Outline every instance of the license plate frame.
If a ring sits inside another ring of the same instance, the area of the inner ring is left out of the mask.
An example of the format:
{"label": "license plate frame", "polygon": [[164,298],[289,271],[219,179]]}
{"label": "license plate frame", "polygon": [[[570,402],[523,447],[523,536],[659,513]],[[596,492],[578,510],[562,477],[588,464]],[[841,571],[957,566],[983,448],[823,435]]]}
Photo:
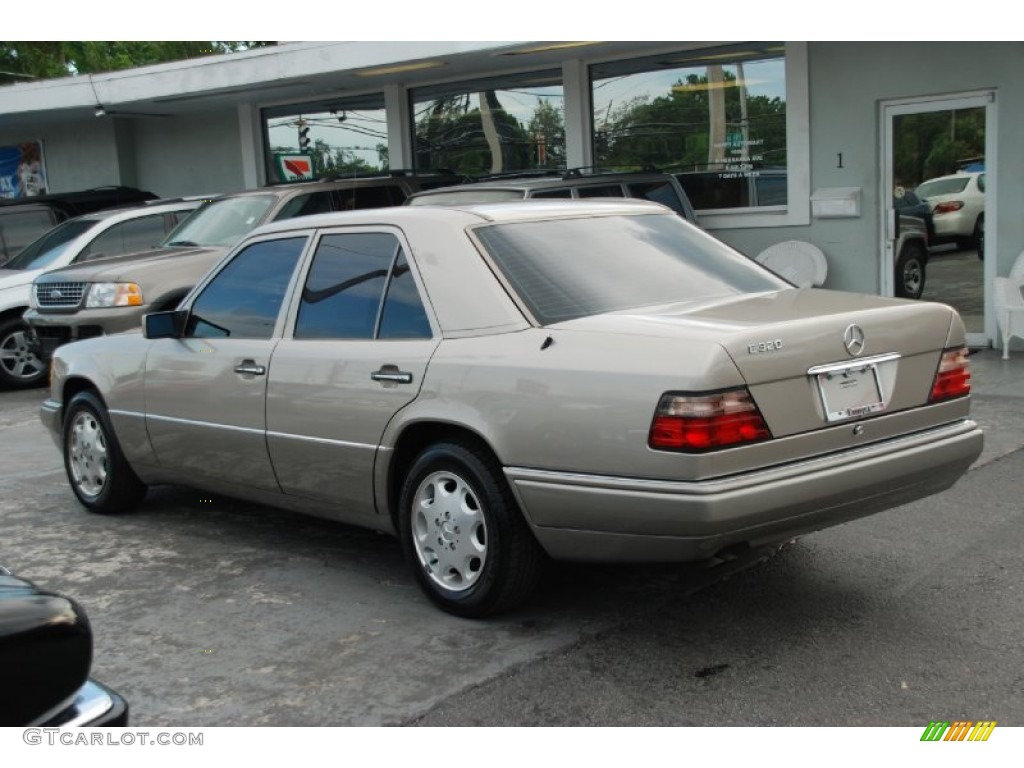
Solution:
{"label": "license plate frame", "polygon": [[894,354],[814,367],[808,370],[808,375],[814,378],[826,421],[835,422],[863,418],[886,410],[888,400],[879,369],[882,364],[897,360],[901,355]]}

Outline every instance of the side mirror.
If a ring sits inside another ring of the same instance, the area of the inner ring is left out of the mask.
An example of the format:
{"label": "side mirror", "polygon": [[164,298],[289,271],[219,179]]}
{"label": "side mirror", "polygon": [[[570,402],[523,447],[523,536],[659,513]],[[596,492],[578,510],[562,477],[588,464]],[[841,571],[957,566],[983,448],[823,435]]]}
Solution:
{"label": "side mirror", "polygon": [[145,314],[143,324],[145,338],[150,339],[172,338],[179,339],[183,337],[186,323],[189,314],[187,310],[174,310]]}

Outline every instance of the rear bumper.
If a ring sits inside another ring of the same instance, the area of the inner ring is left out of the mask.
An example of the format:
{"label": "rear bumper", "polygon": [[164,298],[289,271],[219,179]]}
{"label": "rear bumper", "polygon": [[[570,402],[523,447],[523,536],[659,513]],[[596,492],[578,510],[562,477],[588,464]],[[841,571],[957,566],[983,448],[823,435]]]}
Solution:
{"label": "rear bumper", "polygon": [[698,482],[659,481],[506,468],[506,476],[541,545],[555,559],[648,562],[678,562],[707,559],[723,549],[737,545],[761,546],[875,513],[937,493],[953,485],[981,453],[984,435],[974,422],[966,419],[944,426],[826,456],[714,480]]}

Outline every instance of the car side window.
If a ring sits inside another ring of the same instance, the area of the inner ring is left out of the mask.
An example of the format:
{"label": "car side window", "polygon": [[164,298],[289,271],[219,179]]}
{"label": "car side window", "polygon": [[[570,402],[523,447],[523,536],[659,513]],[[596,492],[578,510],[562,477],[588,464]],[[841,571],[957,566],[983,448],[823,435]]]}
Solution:
{"label": "car side window", "polygon": [[270,338],[285,297],[286,290],[306,243],[305,237],[259,241],[240,251],[209,283],[192,305],[184,336],[192,338],[235,338],[258,339]]}
{"label": "car side window", "polygon": [[532,194],[531,198],[540,199],[565,199],[572,198],[572,193],[570,188],[560,188],[558,189],[538,191]]}
{"label": "car side window", "polygon": [[81,254],[78,260],[90,260],[146,250],[160,242],[166,236],[164,215],[161,213],[129,220],[112,226],[93,240]]}
{"label": "car side window", "polygon": [[401,205],[406,198],[406,194],[400,187],[390,184],[363,186],[346,189],[335,190],[335,203],[337,210],[357,210],[396,206]]}
{"label": "car side window", "polygon": [[382,339],[405,339],[430,338],[432,334],[429,321],[425,309],[410,268],[401,251],[392,272],[383,307],[378,336]]}
{"label": "car side window", "polygon": [[670,181],[659,181],[655,182],[639,182],[626,184],[633,198],[644,199],[665,205],[673,210],[678,214],[685,216],[684,208],[676,189]]}
{"label": "car side window", "polygon": [[322,191],[297,196],[286,203],[274,220],[278,221],[300,216],[312,215],[332,211],[331,193],[327,191]]}
{"label": "car side window", "polygon": [[378,336],[385,338],[421,338],[431,336],[424,309],[398,239],[390,233],[346,233],[326,235],[321,239],[302,292],[294,333],[295,339],[372,339]]}

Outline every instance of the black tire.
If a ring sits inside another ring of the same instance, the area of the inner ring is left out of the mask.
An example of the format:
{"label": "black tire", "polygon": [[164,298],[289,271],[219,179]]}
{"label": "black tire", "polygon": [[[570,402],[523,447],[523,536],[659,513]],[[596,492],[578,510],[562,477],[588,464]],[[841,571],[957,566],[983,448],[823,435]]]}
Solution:
{"label": "black tire", "polygon": [[979,259],[984,259],[984,217],[980,215],[975,224],[974,230],[970,239],[970,247],[976,250]]}
{"label": "black tire", "polygon": [[499,466],[489,452],[469,442],[451,441],[428,446],[414,461],[403,482],[399,502],[398,526],[403,550],[418,583],[432,601],[447,612],[464,617],[478,618],[509,610],[524,601],[538,584],[545,557],[518,507]]}
{"label": "black tire", "polygon": [[138,505],[146,495],[147,487],[142,483],[124,458],[104,405],[93,392],[85,391],[75,395],[66,406],[62,434],[62,447],[68,480],[77,498],[90,511],[103,514],[113,514],[126,511]]}
{"label": "black tire", "polygon": [[915,242],[910,242],[905,245],[897,261],[895,272],[895,292],[898,297],[913,299],[920,299],[924,290],[926,278],[926,264],[927,260],[926,251],[922,244]]}
{"label": "black tire", "polygon": [[48,364],[42,361],[28,346],[28,326],[20,318],[12,317],[0,323],[0,386],[9,389],[17,389],[41,386],[48,381]]}

